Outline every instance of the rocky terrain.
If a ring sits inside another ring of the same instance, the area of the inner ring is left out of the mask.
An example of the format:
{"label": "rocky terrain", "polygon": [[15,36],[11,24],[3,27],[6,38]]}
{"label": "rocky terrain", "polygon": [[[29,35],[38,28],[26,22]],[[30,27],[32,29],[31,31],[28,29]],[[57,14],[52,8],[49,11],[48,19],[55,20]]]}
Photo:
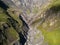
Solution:
{"label": "rocky terrain", "polygon": [[0,39],[0,45],[60,45],[60,19],[59,21],[60,17],[60,0],[1,0],[0,3],[1,1],[0,6],[0,31],[1,29],[0,34],[1,36],[0,37],[1,41]]}

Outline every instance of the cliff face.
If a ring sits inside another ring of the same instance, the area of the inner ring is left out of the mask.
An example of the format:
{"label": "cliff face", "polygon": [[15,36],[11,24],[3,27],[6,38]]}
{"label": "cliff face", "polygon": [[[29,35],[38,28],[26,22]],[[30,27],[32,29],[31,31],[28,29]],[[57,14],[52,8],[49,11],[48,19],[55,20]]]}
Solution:
{"label": "cliff face", "polygon": [[[1,0],[10,8],[8,8],[5,10],[1,8],[0,12],[1,10],[0,15],[0,27],[1,33],[0,36],[1,34],[0,39],[1,37],[0,44],[3,45],[10,45],[8,44],[13,45],[60,45],[60,0],[51,0],[53,1],[49,0]],[[1,38],[2,37],[4,38]]]}

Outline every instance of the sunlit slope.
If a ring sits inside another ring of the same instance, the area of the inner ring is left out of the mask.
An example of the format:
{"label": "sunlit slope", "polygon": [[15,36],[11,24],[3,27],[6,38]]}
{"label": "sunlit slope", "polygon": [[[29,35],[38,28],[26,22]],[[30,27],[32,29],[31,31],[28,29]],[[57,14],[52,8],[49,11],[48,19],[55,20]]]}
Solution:
{"label": "sunlit slope", "polygon": [[41,32],[42,30],[42,32],[44,36],[44,42],[48,43],[48,45],[60,45],[60,0],[53,0],[56,2],[53,2],[50,8],[46,11],[45,15],[46,15],[43,22],[37,27]]}

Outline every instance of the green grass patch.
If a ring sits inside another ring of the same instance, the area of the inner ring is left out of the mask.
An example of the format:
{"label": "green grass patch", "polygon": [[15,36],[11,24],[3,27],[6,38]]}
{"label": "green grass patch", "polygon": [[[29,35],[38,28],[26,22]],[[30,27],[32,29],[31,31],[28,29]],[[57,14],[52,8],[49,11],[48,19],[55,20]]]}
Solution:
{"label": "green grass patch", "polygon": [[50,31],[50,32],[44,29],[40,26],[39,25],[38,29],[41,30],[44,36],[44,41],[46,42],[47,40],[48,44],[49,45],[60,45],[60,28],[59,27],[54,29],[55,30]]}
{"label": "green grass patch", "polygon": [[6,22],[7,20],[8,15],[7,17],[7,15],[1,7],[0,9],[0,22]]}

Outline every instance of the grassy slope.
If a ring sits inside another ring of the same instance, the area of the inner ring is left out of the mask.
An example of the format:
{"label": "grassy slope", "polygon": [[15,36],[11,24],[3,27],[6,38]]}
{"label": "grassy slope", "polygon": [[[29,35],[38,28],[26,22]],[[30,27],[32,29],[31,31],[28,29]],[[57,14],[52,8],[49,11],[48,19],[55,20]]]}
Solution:
{"label": "grassy slope", "polygon": [[[48,28],[50,28],[48,23],[46,28],[41,27],[43,26],[42,25],[38,26],[38,29],[41,30],[44,36],[45,40],[45,43],[47,40],[48,44],[49,45],[60,45],[60,27],[59,29],[60,25],[60,22],[56,23],[57,27],[55,29],[55,27],[51,30],[53,31],[48,31],[47,32]],[[54,2],[49,6],[51,7],[56,6],[60,6],[60,0],[53,0]],[[59,19],[58,18],[58,20],[59,20]],[[45,23],[45,22],[44,21],[44,23]],[[55,25],[54,24],[54,26],[55,26]],[[52,27],[51,26],[51,28],[52,28]]]}

